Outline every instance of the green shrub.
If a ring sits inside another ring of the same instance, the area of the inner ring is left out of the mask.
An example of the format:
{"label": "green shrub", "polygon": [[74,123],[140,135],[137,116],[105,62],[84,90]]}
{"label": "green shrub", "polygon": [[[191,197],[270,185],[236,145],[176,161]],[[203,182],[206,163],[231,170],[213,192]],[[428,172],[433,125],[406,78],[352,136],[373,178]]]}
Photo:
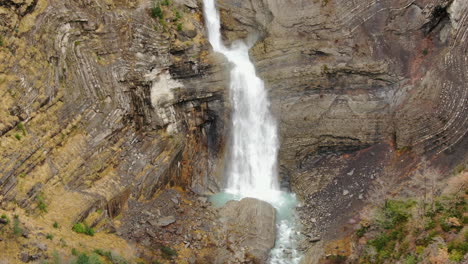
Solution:
{"label": "green shrub", "polygon": [[406,257],[403,263],[406,264],[417,264],[417,259],[414,255],[410,255]]}
{"label": "green shrub", "polygon": [[449,232],[451,230],[452,226],[449,224],[448,224],[446,220],[448,219],[446,218],[442,218],[440,221],[440,225],[443,231],[445,232]]}
{"label": "green shrub", "polygon": [[75,260],[70,263],[75,264],[101,264],[103,263],[96,254],[93,254],[89,255],[85,253],[82,253],[78,255],[78,256]]}
{"label": "green shrub", "polygon": [[6,224],[9,224],[10,221],[7,215],[6,214],[2,214],[0,217],[0,218],[5,219],[6,219]]}
{"label": "green shrub", "polygon": [[166,21],[162,18],[161,19],[160,17],[159,22],[165,29],[167,26]]}
{"label": "green shrub", "polygon": [[77,249],[76,248],[72,248],[71,250],[71,254],[74,256],[78,256],[79,253]]}
{"label": "green shrub", "polygon": [[378,257],[380,260],[389,259],[391,256],[391,252],[387,250],[383,250],[379,252]]}
{"label": "green shrub", "polygon": [[13,221],[13,233],[17,236],[18,236],[22,235],[23,231],[21,227],[20,226],[19,217],[16,215],[15,214]]}
{"label": "green shrub", "polygon": [[19,122],[17,125],[17,129],[21,131],[24,136],[26,136],[26,130],[23,122]]}
{"label": "green shrub", "polygon": [[80,233],[85,234],[90,236],[94,236],[94,232],[93,228],[90,228],[87,224],[83,223],[79,222],[81,223],[75,223],[77,224],[73,225],[72,230],[78,233]]}
{"label": "green shrub", "polygon": [[16,133],[15,132],[14,136],[19,142],[22,138],[20,134]]}
{"label": "green shrub", "polygon": [[59,229],[59,225],[58,222],[55,221],[52,226],[57,229],[58,227]]}
{"label": "green shrub", "polygon": [[425,56],[429,54],[427,53],[429,53],[427,49],[424,49],[422,52],[422,54]]}
{"label": "green shrub", "polygon": [[374,246],[377,251],[378,252],[382,251],[387,245],[391,240],[391,238],[386,234],[382,234],[380,235],[374,239],[368,241],[368,244]]}
{"label": "green shrub", "polygon": [[154,19],[155,18],[163,19],[164,15],[163,16],[163,12],[160,6],[159,5],[157,6],[153,6],[155,7],[151,8],[151,15]]}
{"label": "green shrub", "polygon": [[435,228],[436,226],[436,222],[432,219],[430,219],[426,221],[425,226],[425,230],[430,230]]}
{"label": "green shrub", "polygon": [[368,230],[369,228],[369,226],[362,226],[362,224],[358,230],[356,230],[356,235],[359,237],[363,237]]}
{"label": "green shrub", "polygon": [[383,215],[383,219],[380,222],[381,226],[386,229],[392,229],[397,225],[403,223],[407,221],[410,215],[409,211],[414,204],[413,202],[409,202],[393,200],[388,200],[385,204],[382,211]]}
{"label": "green shrub", "polygon": [[44,198],[42,194],[40,194],[36,196],[37,206],[38,209],[42,212],[47,212],[47,206],[44,200]]}
{"label": "green shrub", "polygon": [[426,247],[431,243],[434,237],[438,235],[438,232],[435,230],[433,230],[426,236],[424,238],[418,239],[415,241],[416,245],[418,245]]}
{"label": "green shrub", "polygon": [[462,261],[464,257],[464,254],[456,250],[452,251],[449,255],[449,260],[453,261],[458,262]]}
{"label": "green shrub", "polygon": [[171,3],[171,1],[169,0],[163,0],[161,4],[165,6],[169,6]]}
{"label": "green shrub", "polygon": [[436,201],[435,204],[435,211],[438,213],[443,211],[444,210],[444,206],[443,205],[440,201]]}
{"label": "green shrub", "polygon": [[98,255],[105,257],[110,260],[112,259],[112,253],[109,251],[105,251],[101,249],[94,249],[96,250],[92,251]]}
{"label": "green shrub", "polygon": [[4,45],[3,36],[0,35],[0,47],[2,47]]}
{"label": "green shrub", "polygon": [[466,241],[460,242],[454,241],[452,241],[448,243],[448,252],[457,251],[463,254],[463,255],[467,253],[468,253],[468,242]]}
{"label": "green shrub", "polygon": [[161,246],[160,249],[164,256],[164,257],[168,258],[172,258],[173,256],[177,256],[177,252],[173,249],[169,247],[165,246]]}
{"label": "green shrub", "polygon": [[177,31],[182,31],[183,27],[184,26],[180,23],[178,23],[177,26]]}
{"label": "green shrub", "polygon": [[81,253],[78,257],[74,263],[77,264],[88,264],[90,263],[90,259],[89,256],[84,253]]}
{"label": "green shrub", "polygon": [[48,233],[46,236],[46,239],[52,240],[54,236],[52,234]]}
{"label": "green shrub", "polygon": [[181,19],[182,17],[181,13],[177,10],[175,12],[175,20],[177,21]]}

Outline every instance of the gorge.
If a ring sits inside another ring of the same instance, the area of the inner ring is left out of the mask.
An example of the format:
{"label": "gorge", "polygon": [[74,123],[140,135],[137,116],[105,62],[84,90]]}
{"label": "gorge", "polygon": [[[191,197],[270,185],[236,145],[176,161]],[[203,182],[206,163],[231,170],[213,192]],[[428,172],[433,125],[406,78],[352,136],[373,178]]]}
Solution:
{"label": "gorge", "polygon": [[[281,247],[283,230],[300,233],[295,246],[302,263],[463,263],[466,259],[466,219],[468,126],[467,69],[468,2],[463,0],[297,0],[217,0],[167,0],[0,0],[0,259],[0,263],[120,263],[266,263],[277,255],[288,263],[291,252]],[[219,11],[219,32],[207,30],[203,1]],[[298,230],[275,226],[275,221],[292,217],[290,209],[296,207]],[[274,210],[273,197],[286,202],[286,210]],[[261,175],[248,179],[239,175]],[[209,200],[225,205],[214,207]],[[243,196],[255,197],[235,202]],[[294,197],[281,190],[290,190]]]}
{"label": "gorge", "polygon": [[233,64],[230,76],[230,91],[233,108],[231,134],[232,145],[227,160],[227,186],[225,190],[226,194],[216,194],[214,200],[219,196],[233,196],[238,200],[246,197],[257,198],[270,203],[279,212],[276,217],[278,238],[268,262],[275,264],[289,263],[294,264],[299,263],[300,257],[295,247],[297,240],[294,215],[295,198],[288,193],[280,190],[278,181],[277,168],[277,162],[278,138],[276,124],[270,112],[270,104],[262,81],[256,75],[255,68],[249,57],[249,48],[246,43],[238,41],[230,48],[225,47],[222,41],[220,19],[214,0],[204,0],[205,19],[208,30],[209,40],[214,50],[224,55],[229,62]]}

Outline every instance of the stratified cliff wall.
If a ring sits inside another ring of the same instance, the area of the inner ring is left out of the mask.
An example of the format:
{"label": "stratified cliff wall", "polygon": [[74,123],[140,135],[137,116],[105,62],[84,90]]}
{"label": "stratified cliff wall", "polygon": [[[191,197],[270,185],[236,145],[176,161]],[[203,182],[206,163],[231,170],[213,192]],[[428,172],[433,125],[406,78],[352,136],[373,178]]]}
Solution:
{"label": "stratified cliff wall", "polygon": [[468,30],[466,19],[467,4],[463,1],[341,1],[336,0],[312,1],[220,1],[223,10],[225,37],[229,40],[254,34],[261,36],[252,53],[257,62],[258,70],[267,83],[272,101],[272,106],[278,118],[282,136],[280,164],[284,174],[289,174],[295,184],[296,191],[305,196],[325,186],[327,182],[326,176],[314,171],[317,160],[329,154],[350,153],[381,143],[391,145],[393,150],[410,150],[421,155],[446,154],[455,148],[466,146],[466,135],[468,128],[466,70],[467,65],[465,36]]}
{"label": "stratified cliff wall", "polygon": [[164,9],[166,19],[162,22],[150,16],[150,8],[154,5],[149,1],[8,1],[0,2],[0,102],[0,200],[3,208],[12,208],[13,202],[28,210],[34,210],[39,193],[48,203],[68,203],[71,220],[78,221],[94,210],[108,207],[110,216],[117,215],[127,199],[150,199],[157,191],[169,186],[179,186],[199,192],[216,191],[219,183],[215,169],[223,152],[225,110],[224,101],[225,74],[214,65],[215,58],[210,58],[199,6],[179,1]]}
{"label": "stratified cliff wall", "polygon": [[[306,232],[313,236],[323,233],[336,237],[343,233],[339,226],[350,218],[350,214],[361,206],[373,181],[390,173],[408,177],[423,155],[431,160],[447,175],[451,173],[453,167],[467,158],[468,106],[467,65],[468,3],[464,1],[428,0],[407,1],[399,0],[368,1],[326,0],[279,1],[275,0],[251,1],[238,1],[220,0],[225,40],[231,41],[239,37],[257,36],[259,40],[252,51],[260,74],[266,83],[281,132],[280,170],[285,186],[289,185],[304,201],[301,213]],[[334,235],[328,234],[335,228]]]}
{"label": "stratified cliff wall", "polygon": [[348,152],[359,150],[381,142],[391,143],[395,149],[411,148],[419,153],[441,153],[455,146],[462,141],[468,129],[466,74],[466,43],[463,38],[468,29],[465,20],[467,5],[464,1],[343,1],[337,0],[265,1],[220,1],[223,11],[227,40],[257,32],[261,39],[251,54],[256,58],[259,72],[267,82],[282,134],[281,165],[293,171],[312,162],[314,154]]}
{"label": "stratified cliff wall", "polygon": [[[201,1],[175,0],[163,8],[164,18],[151,17],[152,0],[3,0],[0,4],[0,208],[10,213],[19,208],[28,214],[39,214],[41,201],[48,205],[47,222],[61,216],[65,226],[80,221],[102,209],[110,219],[119,215],[130,200],[144,202],[170,186],[176,186],[199,193],[214,192],[221,186],[226,137],[229,121],[226,62],[210,50],[203,24]],[[468,2],[461,0],[218,0],[222,17],[222,29],[227,42],[240,38],[257,41],[251,52],[260,75],[265,81],[281,133],[280,172],[284,185],[292,188],[303,199],[302,218],[306,231],[326,233],[346,215],[360,205],[372,181],[390,166],[403,175],[412,169],[420,157],[427,156],[447,171],[466,158],[468,122],[468,40]]]}

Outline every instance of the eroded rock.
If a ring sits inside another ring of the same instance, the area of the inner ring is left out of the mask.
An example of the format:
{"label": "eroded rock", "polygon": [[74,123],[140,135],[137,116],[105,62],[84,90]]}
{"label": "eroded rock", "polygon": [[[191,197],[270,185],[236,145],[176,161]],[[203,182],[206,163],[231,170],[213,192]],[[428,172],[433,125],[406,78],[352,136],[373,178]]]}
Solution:
{"label": "eroded rock", "polygon": [[220,211],[221,221],[223,224],[229,240],[229,247],[236,252],[240,252],[244,251],[245,255],[241,257],[250,256],[261,263],[265,263],[268,257],[269,251],[275,246],[276,230],[275,221],[276,215],[276,211],[269,203],[252,198],[245,198],[240,201],[229,201]]}

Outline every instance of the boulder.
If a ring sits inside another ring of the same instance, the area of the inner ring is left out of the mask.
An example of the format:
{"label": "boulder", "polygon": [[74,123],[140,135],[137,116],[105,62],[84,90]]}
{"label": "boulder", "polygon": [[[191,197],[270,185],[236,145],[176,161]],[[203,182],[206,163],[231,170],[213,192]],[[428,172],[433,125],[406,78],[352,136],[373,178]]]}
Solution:
{"label": "boulder", "polygon": [[160,218],[157,223],[158,226],[164,227],[169,225],[175,222],[176,222],[176,220],[174,216],[169,216],[161,218]]}
{"label": "boulder", "polygon": [[269,203],[253,198],[246,198],[239,201],[230,201],[220,210],[221,220],[223,224],[226,235],[229,239],[229,247],[234,252],[245,252],[243,257],[253,259],[255,263],[266,263],[270,250],[275,246],[276,230],[275,222],[276,216],[276,211]]}

